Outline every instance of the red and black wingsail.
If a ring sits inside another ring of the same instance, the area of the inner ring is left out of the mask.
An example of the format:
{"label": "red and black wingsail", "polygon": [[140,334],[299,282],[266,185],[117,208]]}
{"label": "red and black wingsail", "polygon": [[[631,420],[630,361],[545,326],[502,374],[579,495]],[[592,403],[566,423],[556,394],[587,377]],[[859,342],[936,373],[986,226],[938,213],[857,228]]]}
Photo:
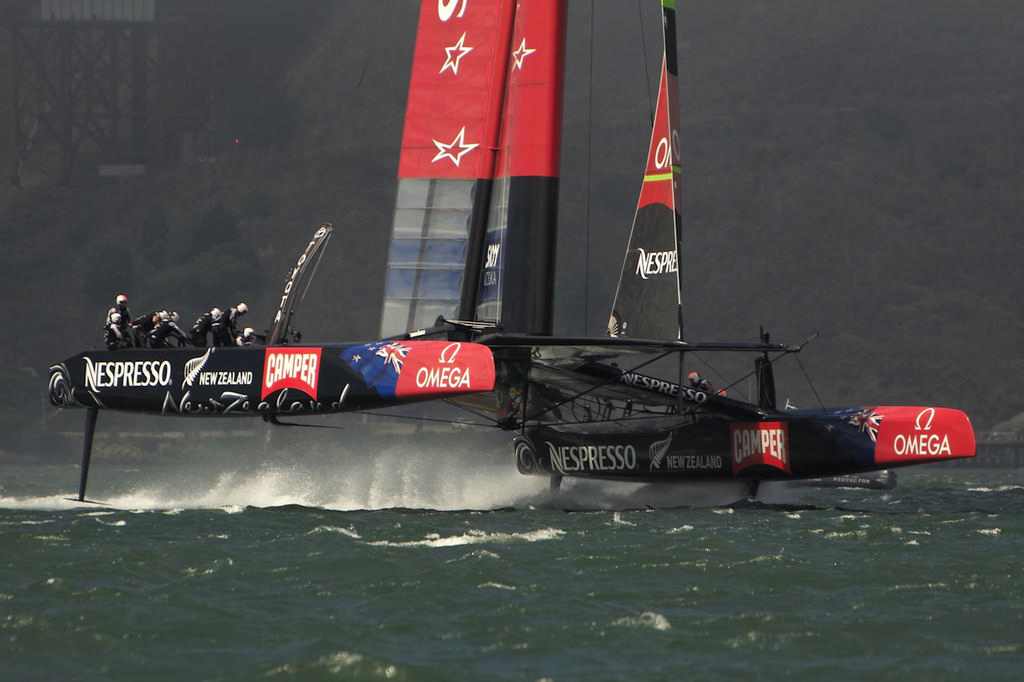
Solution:
{"label": "red and black wingsail", "polygon": [[464,0],[423,0],[408,99],[382,323],[382,336],[430,326],[439,315],[457,319],[470,319],[474,311],[480,244],[485,228],[499,138],[515,4],[514,0],[469,3]]}
{"label": "red and black wingsail", "polygon": [[665,47],[657,106],[643,183],[607,331],[608,335],[655,339],[682,339],[681,292],[679,266],[681,262],[680,159],[678,120],[677,62],[674,1],[662,0]]}
{"label": "red and black wingsail", "polygon": [[566,8],[564,0],[504,0],[481,2],[423,0],[404,133],[382,326],[384,336],[430,326],[438,316],[496,323],[508,332],[551,333],[552,301]]}
{"label": "red and black wingsail", "polygon": [[517,6],[495,187],[491,201],[476,313],[476,320],[496,322],[506,333],[552,334],[553,321],[552,310],[555,257],[565,39],[567,10],[565,0],[522,0]]}

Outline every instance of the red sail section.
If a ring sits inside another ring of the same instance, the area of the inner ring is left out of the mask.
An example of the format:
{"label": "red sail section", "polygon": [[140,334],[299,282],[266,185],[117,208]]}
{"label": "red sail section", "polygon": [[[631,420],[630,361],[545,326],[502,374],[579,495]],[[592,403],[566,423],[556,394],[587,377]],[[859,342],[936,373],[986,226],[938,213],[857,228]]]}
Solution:
{"label": "red sail section", "polygon": [[674,74],[670,74],[663,63],[658,102],[643,185],[638,203],[638,209],[653,204],[663,204],[677,211],[681,203],[680,172],[680,143],[678,129],[678,102],[677,79]]}
{"label": "red sail section", "polygon": [[521,0],[516,14],[509,67],[510,74],[501,150],[496,177],[528,176],[557,177],[559,172],[566,19],[566,5],[564,0]]}
{"label": "red sail section", "polygon": [[408,101],[399,172],[399,178],[493,178],[494,154],[498,139],[515,1],[473,2],[466,0],[423,0]]}
{"label": "red sail section", "polygon": [[508,333],[550,334],[552,330],[553,291],[564,70],[564,50],[567,12],[565,0],[520,0],[517,5],[509,66],[509,76],[499,156],[488,219],[477,298],[476,320],[497,323]]}

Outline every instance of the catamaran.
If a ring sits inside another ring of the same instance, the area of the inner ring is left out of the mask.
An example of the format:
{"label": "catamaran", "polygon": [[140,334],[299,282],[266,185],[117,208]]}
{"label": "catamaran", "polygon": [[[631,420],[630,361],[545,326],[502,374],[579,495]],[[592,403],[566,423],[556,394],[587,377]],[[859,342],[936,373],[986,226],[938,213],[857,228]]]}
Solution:
{"label": "catamaran", "polygon": [[[48,393],[54,406],[87,410],[78,500],[84,500],[97,414],[105,409],[184,417],[261,417],[273,423],[327,413],[358,411],[441,399],[511,433],[515,464],[522,474],[547,476],[555,488],[564,477],[640,482],[743,481],[754,495],[761,480],[796,481],[861,474],[975,455],[975,438],[965,413],[945,407],[868,405],[796,409],[777,406],[773,364],[804,346],[773,343],[763,329],[757,342],[697,342],[684,337],[681,286],[681,181],[674,0],[661,0],[664,46],[657,105],[639,199],[605,336],[566,337],[553,335],[553,300],[567,10],[565,0],[422,0],[405,120],[380,337],[375,342],[304,344],[293,328],[293,316],[333,229],[321,225],[290,273],[265,346],[85,351],[51,367]],[[750,354],[757,389],[750,400],[687,379],[687,358],[693,354]]]}

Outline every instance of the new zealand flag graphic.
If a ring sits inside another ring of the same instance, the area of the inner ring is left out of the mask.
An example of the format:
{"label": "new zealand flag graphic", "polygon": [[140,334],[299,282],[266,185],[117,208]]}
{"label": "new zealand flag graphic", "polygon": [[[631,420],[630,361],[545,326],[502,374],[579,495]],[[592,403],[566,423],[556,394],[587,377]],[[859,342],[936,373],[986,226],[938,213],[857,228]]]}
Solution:
{"label": "new zealand flag graphic", "polygon": [[381,397],[395,398],[398,379],[404,362],[411,348],[398,342],[383,342],[383,341],[351,347],[341,353],[340,358],[362,375],[368,387],[373,388]]}

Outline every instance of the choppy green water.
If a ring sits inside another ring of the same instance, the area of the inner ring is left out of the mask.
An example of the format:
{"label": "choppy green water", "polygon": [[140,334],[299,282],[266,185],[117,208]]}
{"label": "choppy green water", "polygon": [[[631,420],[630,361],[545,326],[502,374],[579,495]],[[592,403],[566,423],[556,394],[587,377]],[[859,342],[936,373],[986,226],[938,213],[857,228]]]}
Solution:
{"label": "choppy green water", "polygon": [[[351,474],[346,483],[296,471],[222,472],[216,476],[107,470],[93,488],[113,506],[79,505],[64,501],[76,472],[29,467],[4,469],[0,494],[0,680],[674,680],[821,679],[1018,680],[1024,655],[1024,472],[930,470],[901,472],[901,486],[889,493],[854,490],[767,491],[772,503],[713,508],[644,509],[643,495],[576,487],[557,505],[543,503],[543,481],[511,478],[468,492],[450,473],[435,479],[406,475],[400,488],[366,491],[367,479]],[[464,506],[488,495],[500,506],[481,503],[477,512],[371,508],[374,494],[380,506],[416,508],[447,494]]]}

